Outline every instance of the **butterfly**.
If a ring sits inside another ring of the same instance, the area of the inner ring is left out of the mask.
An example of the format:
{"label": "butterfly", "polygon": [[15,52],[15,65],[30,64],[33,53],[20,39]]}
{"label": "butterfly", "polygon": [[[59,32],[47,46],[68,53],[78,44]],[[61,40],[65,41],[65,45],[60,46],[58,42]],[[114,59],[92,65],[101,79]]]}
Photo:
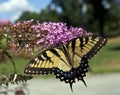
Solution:
{"label": "butterfly", "polygon": [[106,38],[101,37],[91,35],[93,36],[84,36],[75,38],[70,41],[66,44],[60,44],[62,45],[57,47],[46,49],[41,52],[29,62],[25,68],[24,72],[27,74],[35,75],[36,74],[53,74],[57,77],[56,78],[60,79],[60,81],[64,81],[65,83],[69,83],[70,85],[71,90],[73,91],[72,86],[72,84],[76,82],[76,78],[79,82],[80,79],[86,86],[86,84],[84,80],[84,76],[86,76],[86,72],[90,71],[89,70],[88,59],[89,59],[95,55],[102,47],[103,46],[106,44],[107,40]]}

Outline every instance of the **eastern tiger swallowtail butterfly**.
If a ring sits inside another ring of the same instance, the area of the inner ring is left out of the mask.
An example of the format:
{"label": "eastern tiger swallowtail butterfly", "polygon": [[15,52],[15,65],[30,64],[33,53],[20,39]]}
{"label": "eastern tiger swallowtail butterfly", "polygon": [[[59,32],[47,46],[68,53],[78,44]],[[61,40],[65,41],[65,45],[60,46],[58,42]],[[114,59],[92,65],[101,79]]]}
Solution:
{"label": "eastern tiger swallowtail butterfly", "polygon": [[86,84],[83,78],[85,75],[86,77],[86,71],[87,73],[89,69],[88,60],[89,59],[95,55],[100,49],[101,48],[105,45],[107,41],[106,39],[102,37],[92,36],[87,36],[83,37],[78,37],[70,41],[67,44],[63,44],[59,47],[51,48],[45,50],[41,52],[29,62],[25,68],[25,71],[23,71],[27,74],[52,74],[56,75],[56,78],[58,78],[62,81],[65,81],[65,83],[69,83],[72,91],[72,84],[75,83],[75,79],[83,81],[83,82],[86,86]]}

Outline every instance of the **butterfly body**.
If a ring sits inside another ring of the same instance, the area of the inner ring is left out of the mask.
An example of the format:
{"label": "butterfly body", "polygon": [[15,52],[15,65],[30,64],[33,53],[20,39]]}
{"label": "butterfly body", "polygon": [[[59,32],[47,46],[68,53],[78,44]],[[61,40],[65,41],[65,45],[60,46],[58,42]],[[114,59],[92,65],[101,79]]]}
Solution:
{"label": "butterfly body", "polygon": [[58,78],[62,81],[65,81],[65,83],[69,83],[72,90],[72,84],[75,83],[75,79],[83,81],[83,82],[86,86],[86,84],[83,78],[85,75],[86,77],[86,72],[88,72],[89,68],[88,63],[88,59],[89,59],[94,56],[97,52],[98,51],[99,51],[102,46],[104,46],[107,40],[106,39],[102,37],[86,36],[84,37],[79,37],[75,38],[67,43],[68,44],[61,44],[61,46],[60,47],[50,48],[43,51],[39,53],[36,57],[32,59],[26,67],[25,69],[25,73],[28,74],[52,74],[56,75],[56,78]]}

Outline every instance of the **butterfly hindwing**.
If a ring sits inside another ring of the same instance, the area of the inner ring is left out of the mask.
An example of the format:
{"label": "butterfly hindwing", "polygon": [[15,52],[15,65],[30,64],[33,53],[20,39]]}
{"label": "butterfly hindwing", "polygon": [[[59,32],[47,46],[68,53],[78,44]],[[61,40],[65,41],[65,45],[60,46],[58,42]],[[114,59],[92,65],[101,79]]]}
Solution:
{"label": "butterfly hindwing", "polygon": [[79,80],[77,81],[81,80],[85,85],[86,87],[86,84],[83,77],[87,76],[86,75],[86,71],[87,73],[89,69],[88,60],[85,58],[81,58],[81,61],[80,59],[79,64],[81,65],[76,68],[71,68],[69,71],[65,72],[63,71],[58,68],[54,68],[53,71],[54,71],[54,75],[56,75],[56,78],[60,79],[60,81],[65,81],[65,83],[69,83],[70,85],[71,90],[73,91],[72,88],[72,84],[75,83],[75,79]]}

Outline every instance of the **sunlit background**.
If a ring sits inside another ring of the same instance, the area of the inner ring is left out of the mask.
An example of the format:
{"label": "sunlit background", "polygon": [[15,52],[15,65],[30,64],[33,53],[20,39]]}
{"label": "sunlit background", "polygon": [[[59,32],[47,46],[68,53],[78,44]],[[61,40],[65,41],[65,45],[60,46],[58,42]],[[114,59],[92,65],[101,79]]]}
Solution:
{"label": "sunlit background", "polygon": [[[46,94],[53,95],[119,95],[120,93],[120,89],[119,91],[120,85],[120,0],[0,0],[0,20],[8,20],[13,23],[17,23],[19,21],[29,20],[31,19],[38,20],[41,22],[51,21],[56,22],[65,22],[69,26],[81,27],[93,33],[94,34],[103,36],[107,38],[108,42],[106,46],[102,48],[98,54],[90,60],[89,61],[90,69],[91,67],[90,71],[85,78],[86,82],[88,86],[87,88],[81,83],[83,82],[78,82],[77,81],[75,85],[73,85],[74,93],[72,94],[70,90],[69,85],[67,85],[63,82],[58,81],[60,80],[55,79],[55,77],[51,76],[40,77],[38,76],[32,80],[31,79],[28,83],[27,89],[20,85],[18,86],[22,87],[26,91],[30,92],[30,94],[28,95],[48,95]],[[17,67],[18,72],[23,74],[24,69],[25,65],[29,62],[31,57],[27,54],[25,55],[21,55],[16,57],[15,60]],[[7,73],[13,72],[13,68],[9,61],[10,60],[2,59],[1,54],[0,56],[0,75],[5,74],[9,74]],[[11,89],[14,90],[7,94],[1,94],[4,95],[13,95],[13,93],[15,89],[13,88],[19,87],[15,85],[11,85]],[[0,88],[0,93],[3,89],[4,88]],[[20,94],[23,95],[25,94]]]}

